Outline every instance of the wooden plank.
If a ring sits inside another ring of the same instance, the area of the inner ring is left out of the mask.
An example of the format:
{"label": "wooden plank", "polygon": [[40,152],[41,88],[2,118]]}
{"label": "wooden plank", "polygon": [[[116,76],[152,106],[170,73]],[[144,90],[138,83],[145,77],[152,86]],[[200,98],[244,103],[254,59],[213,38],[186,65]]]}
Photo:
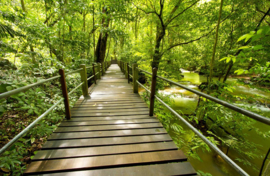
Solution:
{"label": "wooden plank", "polygon": [[147,110],[143,110],[145,111],[141,111],[125,112],[114,112],[110,113],[110,112],[99,113],[83,112],[71,112],[72,117],[78,116],[81,117],[85,117],[83,116],[87,117],[102,116],[116,116],[131,115],[145,115],[149,114],[149,111]]}
{"label": "wooden plank", "polygon": [[80,126],[90,126],[103,125],[107,125],[124,124],[134,124],[151,123],[158,123],[160,122],[156,119],[138,119],[136,120],[119,120],[103,121],[85,121],[77,122],[67,121],[63,121],[59,126],[63,127]]}
{"label": "wooden plank", "polygon": [[147,152],[149,153],[139,153],[124,155],[126,154],[120,155],[110,155],[106,156],[88,157],[78,158],[62,159],[39,161],[32,162],[29,166],[25,171],[24,174],[39,173],[44,173],[60,171],[68,171],[86,169],[90,169],[107,168],[108,166],[112,167],[129,166],[136,164],[154,164],[171,162],[186,161],[187,159],[182,151],[178,151],[171,150],[173,151]]}
{"label": "wooden plank", "polygon": [[126,83],[127,82],[126,79],[112,79],[108,80],[100,80],[100,83]]}
{"label": "wooden plank", "polygon": [[54,133],[47,139],[49,140],[53,140],[72,139],[78,139],[89,138],[112,137],[131,136],[149,135],[158,134],[166,134],[166,130],[162,128],[155,128],[153,129],[141,129],[125,130],[107,131],[89,132],[80,132],[62,133]]}
{"label": "wooden plank", "polygon": [[46,150],[42,150],[37,153],[32,160],[33,161],[48,159],[52,159],[71,158],[79,157],[96,156],[108,155],[117,154],[126,154],[130,153],[149,152],[157,151],[172,150],[176,150],[178,149],[174,143],[172,142],[165,142],[160,143],[148,143],[144,144],[122,145],[111,146],[99,147],[91,147],[81,148],[78,150],[77,148],[67,149]]}
{"label": "wooden plank", "polygon": [[134,106],[139,104],[142,105],[142,104],[145,105],[146,105],[146,104],[140,101],[132,102],[125,102],[121,101],[123,102],[117,101],[119,102],[85,102],[77,103],[73,106],[76,107],[81,107],[86,106],[93,107],[91,106],[96,107],[101,106],[101,107],[105,106],[103,107],[112,106],[132,106],[130,105]]}
{"label": "wooden plank", "polygon": [[101,109],[93,110],[84,108],[82,109],[77,110],[77,109],[71,111],[71,113],[113,113],[128,112],[126,113],[131,112],[146,111],[148,111],[148,108],[146,107],[142,108],[138,108],[134,109],[135,108],[127,109]]}
{"label": "wooden plank", "polygon": [[140,119],[156,119],[155,117],[151,117],[147,115],[138,115],[134,116],[107,116],[101,117],[103,116],[97,117],[75,117],[69,120],[70,121],[98,121],[105,120],[103,121],[116,120],[123,120]]}
{"label": "wooden plank", "polygon": [[172,175],[185,176],[192,175],[196,175],[196,171],[193,168],[189,162],[184,162],[182,163],[177,163],[161,164],[155,165],[139,166],[125,167],[117,168],[101,169],[91,170],[79,171],[65,172],[49,174],[40,174],[37,176],[78,176],[76,175],[83,176],[117,176],[121,175],[126,176],[141,176],[145,175],[150,176],[159,176]]}
{"label": "wooden plank", "polygon": [[[124,106],[120,105],[112,106],[95,106],[97,105],[93,106],[77,106],[72,108],[72,110],[81,110],[85,109],[92,110],[103,110],[118,109],[133,109],[144,108],[148,108],[147,105],[142,103],[143,104],[136,103],[138,104],[133,104]],[[124,103],[123,105],[125,105]]]}
{"label": "wooden plank", "polygon": [[124,137],[104,138],[97,138],[83,139],[63,140],[59,140],[47,141],[42,148],[42,150],[47,149],[67,148],[89,147],[100,146],[119,145],[133,144],[144,143],[163,142],[165,142],[172,141],[171,137],[167,134],[160,134],[158,135],[138,136]]}
{"label": "wooden plank", "polygon": [[155,128],[159,128],[163,126],[159,123],[149,123],[147,124],[130,124],[112,125],[94,126],[72,127],[58,127],[55,132],[75,132],[92,131],[100,131],[115,130],[132,129],[142,129]]}

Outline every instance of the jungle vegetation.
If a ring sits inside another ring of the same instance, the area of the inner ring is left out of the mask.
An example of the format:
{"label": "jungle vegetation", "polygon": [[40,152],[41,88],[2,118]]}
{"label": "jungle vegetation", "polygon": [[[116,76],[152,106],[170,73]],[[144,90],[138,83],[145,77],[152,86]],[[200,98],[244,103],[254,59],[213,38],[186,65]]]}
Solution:
{"label": "jungle vegetation", "polygon": [[[182,82],[181,68],[203,75],[208,79],[197,86],[199,90],[231,103],[239,102],[253,105],[243,107],[260,114],[263,113],[252,106],[262,105],[269,109],[270,105],[269,97],[260,95],[248,96],[231,94],[236,88],[227,81],[231,76],[237,78],[237,84],[269,93],[270,75],[270,1],[264,0],[119,0],[0,0],[0,93],[14,89],[57,75],[59,69],[72,70],[78,68],[80,64],[92,65],[92,63],[108,61],[115,59],[130,63],[138,63],[139,67],[151,72],[152,67],[158,68],[158,74],[175,81]],[[260,153],[258,147],[262,145],[270,145],[263,143],[257,144],[247,139],[245,131],[252,131],[266,139],[270,137],[270,130],[264,131],[254,125],[256,121],[228,109],[200,97],[194,112],[187,114],[179,111],[185,118],[225,152],[229,150],[235,151],[239,155],[233,160],[252,169],[252,173],[259,173],[261,165],[252,163],[253,158],[259,158],[263,160],[265,153]],[[53,104],[61,97],[59,83],[55,82],[42,85],[22,93],[0,100],[0,148]],[[64,117],[64,106],[62,105],[49,115],[0,158],[0,168],[2,173],[8,175],[20,175],[24,170],[34,154],[42,145]],[[198,150],[210,151],[209,147],[193,134],[188,140],[181,137],[188,133],[165,108],[157,103],[155,112],[167,130],[174,132],[174,140],[178,147],[184,150],[188,156],[203,161],[197,153]],[[73,89],[80,81],[79,75],[67,77],[69,90]],[[74,103],[82,93],[78,91],[69,99]],[[168,83],[158,82],[159,90],[169,87]],[[141,74],[145,85],[150,85],[151,79]],[[174,104],[168,96],[160,94],[168,103]],[[142,94],[147,102],[147,94]],[[262,115],[269,117],[269,112]],[[205,175],[203,170],[199,174]]]}

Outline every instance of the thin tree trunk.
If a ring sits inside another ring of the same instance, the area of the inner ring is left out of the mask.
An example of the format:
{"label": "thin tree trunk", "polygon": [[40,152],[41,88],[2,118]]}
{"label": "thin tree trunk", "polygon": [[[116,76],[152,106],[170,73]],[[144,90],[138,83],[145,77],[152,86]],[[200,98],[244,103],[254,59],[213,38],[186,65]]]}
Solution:
{"label": "thin tree trunk", "polygon": [[25,5],[24,0],[21,0],[22,11],[23,10],[25,12],[27,12]]}
{"label": "thin tree trunk", "polygon": [[223,0],[221,0],[219,14],[218,22],[217,25],[216,32],[215,45],[214,43],[212,58],[210,66],[210,75],[209,79],[210,83],[212,81],[212,77],[214,65],[216,50],[217,45],[218,41],[218,36],[220,24],[222,12],[223,2]]}

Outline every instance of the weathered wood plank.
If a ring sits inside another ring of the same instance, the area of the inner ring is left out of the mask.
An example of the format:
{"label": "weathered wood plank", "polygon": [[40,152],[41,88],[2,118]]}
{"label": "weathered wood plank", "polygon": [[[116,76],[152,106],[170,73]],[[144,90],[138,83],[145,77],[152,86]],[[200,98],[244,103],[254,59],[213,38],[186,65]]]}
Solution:
{"label": "weathered wood plank", "polygon": [[103,112],[99,113],[83,112],[71,112],[72,117],[78,116],[80,117],[84,116],[88,117],[95,116],[115,116],[130,115],[145,115],[149,114],[149,111],[147,110],[142,110],[144,111],[140,111],[126,112]]}
{"label": "weathered wood plank", "polygon": [[67,148],[71,148],[88,147],[101,146],[118,145],[131,144],[146,143],[161,142],[165,142],[172,141],[171,137],[167,134],[160,134],[158,135],[139,136],[123,137],[103,138],[99,138],[81,139],[65,140],[47,141],[42,148],[42,150],[47,149]]}
{"label": "weathered wood plank", "polygon": [[129,109],[100,109],[96,110],[86,109],[87,108],[77,110],[75,109],[71,111],[71,113],[75,113],[73,114],[78,113],[113,113],[128,112],[126,113],[131,112],[146,111],[148,111],[148,108],[146,107],[142,108],[138,108],[134,109],[133,108]]}
{"label": "weathered wood plank", "polygon": [[187,159],[185,155],[184,155],[182,151],[176,151],[164,151],[158,152],[140,153],[130,154],[101,156],[93,157],[74,158],[68,159],[58,159],[54,160],[36,161],[31,163],[24,173],[26,174],[35,173],[41,173],[61,171],[68,171],[86,169],[92,169],[105,168],[109,166],[111,167],[128,166],[136,164],[152,164],[182,161],[186,161]]}
{"label": "weathered wood plank", "polygon": [[90,170],[80,171],[65,172],[49,174],[41,174],[37,176],[73,176],[77,175],[82,176],[117,176],[121,175],[126,176],[141,176],[145,175],[150,176],[157,176],[174,175],[183,176],[192,175],[196,175],[196,171],[193,168],[190,163],[186,162],[182,162],[184,163],[173,163],[165,164],[151,165],[141,166],[123,167],[119,168],[103,169]]}
{"label": "weathered wood plank", "polygon": [[130,129],[142,129],[155,128],[159,128],[163,126],[159,123],[149,123],[147,124],[130,124],[112,125],[95,126],[91,126],[73,127],[58,127],[55,132],[75,132],[92,131],[102,131],[113,130]]}
{"label": "weathered wood plank", "polygon": [[166,130],[162,128],[155,128],[153,129],[141,129],[125,130],[107,131],[89,132],[79,132],[61,133],[54,133],[47,139],[49,140],[53,140],[72,139],[77,139],[90,138],[111,137],[130,136],[150,135],[157,134],[166,134]]}
{"label": "weathered wood plank", "polygon": [[91,147],[81,148],[78,150],[77,148],[67,149],[46,150],[41,150],[37,155],[36,154],[32,160],[33,161],[48,159],[52,159],[71,158],[79,157],[96,156],[108,155],[117,154],[123,154],[134,153],[145,152],[156,151],[173,150],[177,150],[177,148],[173,142],[165,142],[160,143],[149,143],[143,144],[123,145],[108,146],[102,147]]}
{"label": "weathered wood plank", "polygon": [[85,121],[77,122],[67,121],[63,121],[59,126],[63,127],[80,126],[92,126],[103,125],[107,125],[124,124],[134,124],[151,123],[158,123],[160,122],[156,119],[138,119],[136,120],[119,120],[103,121]]}
{"label": "weathered wood plank", "polygon": [[96,117],[75,117],[67,121],[73,121],[71,122],[76,121],[100,121],[105,120],[103,121],[118,120],[124,120],[141,119],[156,119],[155,117],[151,117],[147,115],[138,115],[134,116],[106,116],[102,117],[104,116]]}
{"label": "weathered wood plank", "polygon": [[103,105],[96,106],[98,105],[92,106],[77,106],[72,108],[72,110],[81,110],[85,109],[90,110],[99,110],[103,111],[101,110],[121,109],[133,109],[144,108],[148,108],[146,104],[140,103],[142,104],[137,103],[139,104],[132,104],[124,106],[122,106],[126,104],[119,105],[119,104],[115,106],[101,106]]}

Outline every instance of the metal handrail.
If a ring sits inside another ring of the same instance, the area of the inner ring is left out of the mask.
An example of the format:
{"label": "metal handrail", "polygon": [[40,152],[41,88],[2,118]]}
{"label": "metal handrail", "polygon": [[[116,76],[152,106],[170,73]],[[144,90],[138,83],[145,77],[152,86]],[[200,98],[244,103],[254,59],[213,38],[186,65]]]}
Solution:
{"label": "metal handrail", "polygon": [[168,105],[164,102],[157,96],[155,94],[155,98],[161,103],[168,109],[183,122],[196,134],[212,149],[216,152],[229,164],[240,174],[246,176],[250,175],[248,174],[240,167],[225,154],[216,146],[210,141],[201,133],[189,123],[181,116]]}
{"label": "metal handrail", "polygon": [[224,106],[235,111],[245,115],[255,120],[259,121],[268,125],[270,125],[270,119],[260,115],[247,110],[231,104],[227,102],[214,97],[204,93],[198,91],[187,87],[183,85],[170,80],[162,77],[160,76],[156,76],[159,78],[166,81],[178,86],[187,90],[191,92],[206,98]]}
{"label": "metal handrail", "polygon": [[95,76],[93,75],[88,78],[87,77],[87,81],[93,78]]}
{"label": "metal handrail", "polygon": [[50,81],[60,78],[62,76],[55,76],[53,77],[48,79],[35,83],[22,87],[16,89],[0,94],[0,99],[9,97],[10,96],[21,92],[29,89],[35,86],[37,86]]}
{"label": "metal handrail", "polygon": [[27,132],[32,128],[41,120],[49,113],[58,105],[62,102],[63,102],[64,98],[61,98],[59,101],[46,111],[40,116],[36,119],[28,126],[17,135],[5,145],[0,149],[0,155],[2,154],[17,141]]}
{"label": "metal handrail", "polygon": [[137,83],[149,93],[151,93],[151,91],[144,86],[137,80],[136,81]]}
{"label": "metal handrail", "polygon": [[77,86],[73,89],[73,90],[68,93],[68,95],[70,95],[82,85],[85,83],[83,82],[82,82]]}
{"label": "metal handrail", "polygon": [[76,73],[83,70],[82,68],[78,69],[70,72],[68,72],[64,75],[69,75],[75,73]]}
{"label": "metal handrail", "polygon": [[[240,167],[226,155],[216,146],[210,141],[202,134],[195,128],[189,123],[181,116],[168,105],[164,102],[157,96],[155,94],[155,98],[167,108],[176,116],[183,122],[196,134],[212,149],[216,152],[229,164],[234,168],[235,168],[238,173],[245,176],[248,176],[248,174]],[[150,94],[151,94],[151,91],[144,86],[138,81],[135,81]]]}
{"label": "metal handrail", "polygon": [[[0,155],[1,155],[7,150],[17,141],[27,132],[31,129],[42,119],[49,113],[66,98],[62,98],[58,101],[51,107],[40,116],[36,119],[29,125],[11,140],[5,145],[0,149]],[[42,84],[56,79],[61,78],[61,75],[57,76],[55,76],[51,78],[35,83],[22,87],[16,89],[0,94],[0,99],[9,97],[10,96],[27,90],[35,86],[41,85]],[[82,82],[77,86],[74,89],[68,93],[68,95],[70,95],[75,92],[78,88],[84,84],[84,82]],[[67,73],[65,74],[68,75],[79,72],[83,70],[83,68],[78,69]],[[86,80],[88,80],[94,77],[96,75],[93,75]],[[90,66],[86,68],[92,68],[92,66]],[[99,74],[99,72],[96,73]]]}
{"label": "metal handrail", "polygon": [[141,69],[139,67],[138,70],[148,74],[149,75],[153,76],[151,75],[153,74],[149,72]]}
{"label": "metal handrail", "polygon": [[[163,77],[157,75],[157,77],[163,80],[173,84],[189,91],[196,94],[206,98],[215,102],[228,108],[240,113],[249,117],[255,120],[259,121],[268,125],[270,125],[270,119],[266,117],[260,115],[245,109],[239,107],[231,104],[225,101],[219,99],[207,94],[201,92],[187,87],[183,85],[170,80]],[[151,73],[141,69],[137,69],[148,74],[149,74],[153,75]]]}

